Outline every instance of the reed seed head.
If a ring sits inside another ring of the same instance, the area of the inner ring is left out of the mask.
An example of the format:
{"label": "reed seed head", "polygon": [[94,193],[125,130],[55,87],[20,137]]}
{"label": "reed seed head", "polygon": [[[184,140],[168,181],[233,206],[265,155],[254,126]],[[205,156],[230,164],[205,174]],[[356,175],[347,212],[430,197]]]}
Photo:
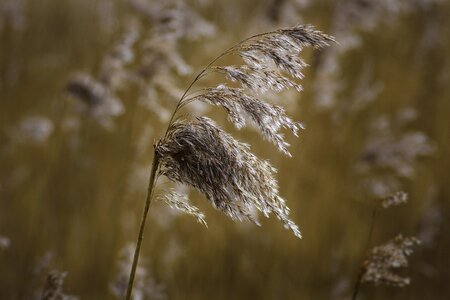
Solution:
{"label": "reed seed head", "polygon": [[370,252],[362,268],[362,282],[377,284],[375,285],[383,284],[401,287],[410,284],[410,278],[401,276],[393,272],[392,268],[395,269],[408,266],[408,262],[407,257],[413,253],[412,247],[415,245],[420,244],[420,241],[414,237],[408,238],[404,238],[401,234],[396,237],[384,245],[373,248]]}
{"label": "reed seed head", "polygon": [[260,211],[266,216],[273,212],[283,223],[285,227],[293,231],[296,236],[301,237],[298,227],[288,218],[289,210],[284,200],[279,196],[277,182],[274,177],[276,171],[267,161],[261,160],[251,153],[248,145],[237,141],[230,135],[217,126],[213,121],[205,117],[198,117],[193,120],[180,120],[172,124],[166,137],[159,142],[156,148],[156,153],[160,158],[160,174],[164,175],[174,182],[185,184],[195,188],[204,194],[214,207],[220,210],[233,219],[238,220],[250,220],[257,224],[260,224],[251,213],[255,208]]}
{"label": "reed seed head", "polygon": [[[233,219],[238,220],[249,220],[259,224],[252,212],[257,210],[263,213],[266,217],[271,213],[275,214],[284,226],[300,238],[301,234],[296,224],[289,219],[289,210],[284,199],[279,196],[278,185],[275,177],[276,169],[267,161],[259,159],[251,153],[249,146],[236,140],[206,117],[198,117],[192,120],[186,119],[178,120],[169,126],[166,136],[158,142],[155,151],[160,163],[159,174],[168,177],[171,181],[188,185],[197,189],[217,208]],[[302,87],[294,81],[281,74],[284,72],[297,79],[303,78],[302,69],[308,65],[298,56],[304,47],[323,48],[336,40],[309,25],[299,25],[291,28],[287,28],[253,36],[226,51],[214,61],[227,54],[237,53],[244,59],[245,65],[231,66],[218,66],[208,65],[197,77],[192,84],[209,71],[224,74],[230,80],[240,84],[243,88],[234,88],[221,84],[214,88],[201,89],[189,98],[182,97],[176,109],[195,101],[199,101],[223,107],[228,114],[228,118],[238,129],[246,126],[246,119],[250,119],[256,126],[264,138],[276,146],[280,151],[289,156],[288,145],[280,131],[288,128],[296,137],[303,125],[288,117],[283,107],[265,102],[255,95],[270,91],[279,92],[292,87],[301,92]],[[165,200],[170,204],[195,216],[203,223],[203,216],[177,194],[169,193]]]}

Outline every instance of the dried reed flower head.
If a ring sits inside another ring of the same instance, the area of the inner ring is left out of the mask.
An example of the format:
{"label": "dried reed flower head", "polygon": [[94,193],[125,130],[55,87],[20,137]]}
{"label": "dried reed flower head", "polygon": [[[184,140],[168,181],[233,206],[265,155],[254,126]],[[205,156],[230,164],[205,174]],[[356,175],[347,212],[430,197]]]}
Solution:
{"label": "dried reed flower head", "polygon": [[262,212],[267,216],[273,212],[296,236],[301,237],[298,227],[288,218],[289,210],[284,200],[278,194],[277,182],[274,177],[275,169],[266,161],[259,159],[251,153],[248,145],[238,142],[230,135],[222,130],[211,120],[205,117],[199,117],[191,121],[181,120],[174,123],[169,129],[168,135],[159,142],[156,148],[156,153],[160,158],[160,174],[164,175],[173,181],[191,186],[202,192],[213,205],[233,219],[238,220],[250,220],[258,224],[258,222],[251,213],[254,208]]}
{"label": "dried reed flower head", "polygon": [[134,10],[145,17],[147,21],[151,23],[154,31],[156,35],[168,39],[176,40],[181,38],[194,39],[211,36],[215,33],[215,27],[200,15],[187,4],[183,1],[174,0],[158,1],[132,0],[129,2]]}
{"label": "dried reed flower head", "polygon": [[133,61],[135,57],[134,47],[140,35],[140,30],[139,23],[131,19],[125,24],[125,28],[123,33],[119,39],[105,55],[100,65],[98,74],[95,76],[83,73],[75,74],[70,78],[66,85],[66,90],[68,94],[81,101],[83,105],[80,110],[88,113],[96,121],[106,129],[114,129],[114,118],[121,115],[125,112],[125,107],[118,96],[118,91],[124,88],[125,84],[130,82],[131,77],[127,68]]}
{"label": "dried reed flower head", "polygon": [[[282,29],[254,36],[243,41],[221,54],[199,74],[181,98],[174,113],[180,108],[194,101],[199,101],[218,106],[222,106],[228,114],[228,119],[238,128],[245,127],[247,117],[255,124],[264,138],[272,143],[282,152],[289,156],[288,145],[280,129],[289,129],[296,137],[303,125],[289,118],[282,107],[265,102],[253,94],[261,94],[269,90],[277,92],[292,87],[300,91],[301,86],[281,73],[287,73],[298,80],[304,77],[301,71],[307,64],[298,56],[303,48],[309,46],[321,48],[329,45],[333,38],[316,30],[311,25],[299,25],[294,27]],[[206,117],[198,117],[192,120],[186,118],[171,122],[165,136],[156,144],[155,153],[159,161],[159,175],[164,175],[172,181],[194,187],[205,195],[215,208],[219,209],[234,220],[249,220],[259,224],[253,212],[260,211],[267,217],[271,213],[275,214],[279,220],[299,238],[302,236],[296,224],[289,219],[289,210],[284,199],[279,196],[277,181],[274,176],[276,169],[267,161],[259,159],[250,152],[250,147],[246,144],[239,142]],[[224,73],[228,79],[240,83],[242,88],[229,87],[222,84],[215,88],[206,88],[196,91],[193,96],[185,97],[193,84],[208,72]],[[212,66],[215,61],[232,52],[241,56],[246,64],[241,66]],[[198,216],[198,211],[190,206],[177,194],[171,193],[167,195],[168,202]]]}
{"label": "dried reed flower head", "polygon": [[407,257],[413,252],[412,247],[421,243],[420,241],[414,237],[408,238],[404,238],[401,234],[396,237],[384,245],[373,248],[370,252],[368,257],[362,267],[362,275],[361,280],[366,283],[383,284],[401,287],[410,284],[410,278],[401,276],[393,272],[392,269],[394,269],[408,266],[408,262]]}
{"label": "dried reed flower head", "polygon": [[[397,116],[391,119],[384,116],[377,117],[371,125],[367,140],[363,148],[360,160],[356,166],[356,170],[359,175],[365,177],[363,180],[365,186],[372,196],[379,199],[384,199],[399,200],[401,203],[406,201],[405,195],[397,193],[402,187],[402,180],[409,180],[413,178],[419,165],[421,158],[432,155],[435,150],[435,146],[429,137],[425,133],[418,131],[409,131],[405,132],[405,126],[409,124],[415,117],[415,111],[410,109],[406,109],[399,112]],[[392,195],[397,197],[391,198]]]}
{"label": "dried reed flower head", "polygon": [[408,132],[398,136],[388,132],[379,136],[372,136],[372,139],[367,143],[364,155],[364,159],[375,167],[380,168],[390,169],[401,177],[409,178],[413,176],[415,172],[415,168],[419,157],[428,156],[432,153],[434,149],[427,135],[421,132]]}
{"label": "dried reed flower head", "polygon": [[111,97],[111,93],[107,87],[106,87],[100,82],[88,75],[82,74],[74,74],[67,84],[66,88],[67,92],[73,96],[78,98],[89,106],[94,106],[99,105]]}
{"label": "dried reed flower head", "polygon": [[113,118],[123,114],[125,110],[124,106],[120,100],[115,96],[113,92],[108,86],[92,77],[90,75],[82,74],[75,74],[69,81],[66,87],[67,92],[72,96],[82,101],[83,105],[82,110],[86,112],[106,128],[113,128]]}
{"label": "dried reed flower head", "polygon": [[77,300],[78,298],[73,296],[64,294],[63,290],[63,286],[64,282],[67,272],[60,272],[55,270],[51,270],[47,276],[45,284],[43,289],[41,298],[39,299],[46,300]]}
{"label": "dried reed flower head", "polygon": [[241,128],[245,126],[245,120],[247,116],[256,124],[264,138],[277,146],[278,149],[290,157],[290,154],[287,149],[289,145],[284,139],[282,134],[278,133],[281,128],[286,128],[291,130],[295,136],[298,136],[298,131],[305,127],[300,123],[295,122],[286,116],[284,109],[280,106],[274,105],[261,101],[254,97],[246,94],[243,89],[232,88],[221,85],[219,87],[207,89],[205,93],[192,99],[194,99],[215,105],[224,107],[228,114],[228,118],[237,128]]}
{"label": "dried reed flower head", "polygon": [[381,201],[381,204],[383,208],[388,208],[392,206],[396,206],[407,202],[408,198],[408,194],[402,191],[399,191],[385,198]]}
{"label": "dried reed flower head", "polygon": [[300,52],[306,47],[323,48],[329,46],[331,42],[335,42],[334,38],[321,32],[316,30],[312,25],[299,25],[294,27],[282,29],[266,34],[264,34],[255,40],[239,45],[236,49],[248,65],[257,68],[262,68],[268,64],[273,64],[278,68],[296,78],[301,79],[305,76],[301,72],[304,67],[308,66],[299,56]]}

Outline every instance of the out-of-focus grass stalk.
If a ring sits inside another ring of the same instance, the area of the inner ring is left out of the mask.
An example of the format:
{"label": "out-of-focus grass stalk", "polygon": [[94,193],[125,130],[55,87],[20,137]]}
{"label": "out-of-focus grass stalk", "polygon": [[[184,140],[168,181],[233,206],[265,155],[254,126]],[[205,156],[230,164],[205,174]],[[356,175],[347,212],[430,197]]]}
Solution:
{"label": "out-of-focus grass stalk", "polygon": [[[377,207],[376,203],[372,211],[371,221],[367,241],[362,255],[363,258],[365,253],[369,250],[370,242],[371,241],[374,229],[378,205]],[[356,281],[354,287],[352,295],[352,300],[356,300],[358,295],[361,283],[363,273],[361,269],[358,273],[358,276]]]}

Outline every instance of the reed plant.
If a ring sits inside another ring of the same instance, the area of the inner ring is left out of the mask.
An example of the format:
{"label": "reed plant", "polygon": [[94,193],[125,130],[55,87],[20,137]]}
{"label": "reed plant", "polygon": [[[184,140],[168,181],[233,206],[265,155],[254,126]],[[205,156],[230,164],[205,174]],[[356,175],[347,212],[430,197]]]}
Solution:
{"label": "reed plant", "polygon": [[[285,201],[279,194],[277,181],[275,177],[276,170],[268,161],[257,158],[251,151],[249,145],[239,141],[219,127],[214,121],[204,116],[180,115],[182,108],[195,101],[199,101],[224,108],[228,115],[228,119],[239,129],[245,126],[248,119],[252,122],[264,138],[276,146],[278,150],[290,157],[289,146],[280,130],[285,129],[290,130],[296,137],[304,126],[288,117],[283,107],[263,101],[260,96],[270,91],[277,93],[289,88],[301,91],[302,87],[295,81],[303,78],[302,69],[308,65],[298,56],[305,47],[323,48],[335,42],[334,38],[319,31],[310,25],[298,25],[293,27],[276,30],[252,36],[236,44],[219,55],[197,74],[179,100],[171,116],[163,137],[155,144],[146,200],[141,222],[127,289],[126,299],[131,300],[134,280],[144,233],[145,224],[156,184],[159,176],[166,176],[170,181],[192,187],[203,193],[212,205],[234,220],[246,220],[259,224],[256,212],[261,212],[267,217],[273,213],[296,237],[301,238],[301,234],[297,225],[289,218],[289,209]],[[188,202],[187,197],[172,190],[163,197],[169,205],[197,217],[199,221],[206,224],[203,214]],[[194,86],[204,77],[213,73],[223,74],[229,81],[237,83],[241,87],[234,87],[222,83],[216,87],[209,87],[193,90]],[[239,55],[244,61],[242,65],[222,66],[217,64],[220,59],[230,55]]]}

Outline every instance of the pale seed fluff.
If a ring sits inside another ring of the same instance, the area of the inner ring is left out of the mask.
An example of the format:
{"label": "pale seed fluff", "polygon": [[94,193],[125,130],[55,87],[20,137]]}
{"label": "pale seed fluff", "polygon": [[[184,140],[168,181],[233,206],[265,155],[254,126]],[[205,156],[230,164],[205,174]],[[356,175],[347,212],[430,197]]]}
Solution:
{"label": "pale seed fluff", "polygon": [[410,278],[399,275],[394,273],[393,269],[408,267],[408,262],[407,257],[413,253],[412,247],[415,245],[420,244],[420,241],[414,237],[409,238],[405,238],[401,235],[399,235],[386,244],[373,248],[369,253],[368,257],[363,264],[361,281],[366,283],[383,284],[401,287],[410,284]]}
{"label": "pale seed fluff", "polygon": [[212,88],[206,89],[204,93],[192,99],[212,104],[212,105],[221,106],[227,111],[229,120],[238,128],[244,127],[246,123],[245,120],[248,116],[258,128],[264,138],[275,145],[280,151],[289,156],[291,156],[288,150],[289,144],[284,140],[284,136],[279,131],[283,128],[289,129],[297,137],[299,130],[303,128],[302,124],[294,121],[286,115],[284,108],[280,106],[267,103],[245,93],[243,89],[229,87],[221,85],[216,88]]}
{"label": "pale seed fluff", "polygon": [[195,206],[189,203],[188,197],[184,194],[179,193],[174,190],[170,190],[172,191],[167,192],[159,197],[161,200],[165,201],[167,205],[182,212],[192,216],[196,218],[198,222],[207,227],[207,223],[205,219],[205,215]]}
{"label": "pale seed fluff", "polygon": [[289,210],[284,200],[279,196],[277,182],[274,176],[276,170],[266,161],[259,159],[250,152],[249,146],[238,141],[218,127],[213,121],[205,117],[198,117],[193,120],[179,120],[170,127],[167,136],[158,143],[156,151],[160,161],[160,174],[166,176],[172,181],[194,187],[205,195],[214,207],[220,210],[233,219],[238,220],[250,220],[258,224],[258,222],[252,214],[252,210],[257,209],[267,216],[272,213],[278,217],[286,228],[291,230],[298,237],[302,237],[298,228],[289,218]]}
{"label": "pale seed fluff", "polygon": [[243,66],[235,66],[215,67],[211,68],[215,71],[225,73],[229,80],[240,83],[242,87],[258,93],[263,94],[271,90],[275,92],[280,92],[289,88],[294,88],[299,92],[303,90],[301,86],[278,72],[266,67],[260,66],[260,67],[241,65]]}

